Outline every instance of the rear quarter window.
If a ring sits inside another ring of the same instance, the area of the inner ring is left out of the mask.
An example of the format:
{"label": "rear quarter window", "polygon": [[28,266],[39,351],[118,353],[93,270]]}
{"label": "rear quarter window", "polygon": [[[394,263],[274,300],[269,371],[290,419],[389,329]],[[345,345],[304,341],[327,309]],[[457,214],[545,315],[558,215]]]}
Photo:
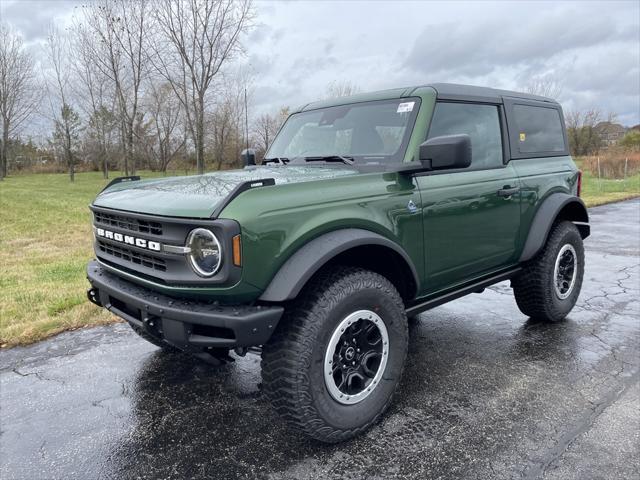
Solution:
{"label": "rear quarter window", "polygon": [[553,152],[564,152],[565,148],[563,131],[559,113],[556,109],[533,106],[519,105],[514,105],[513,109],[514,117],[517,125],[518,141],[518,149],[520,153]]}
{"label": "rear quarter window", "polygon": [[552,104],[546,105],[542,104],[538,105],[505,100],[505,105],[507,109],[508,124],[512,158],[530,158],[538,156],[558,156],[569,155],[568,151],[561,110],[559,106]]}

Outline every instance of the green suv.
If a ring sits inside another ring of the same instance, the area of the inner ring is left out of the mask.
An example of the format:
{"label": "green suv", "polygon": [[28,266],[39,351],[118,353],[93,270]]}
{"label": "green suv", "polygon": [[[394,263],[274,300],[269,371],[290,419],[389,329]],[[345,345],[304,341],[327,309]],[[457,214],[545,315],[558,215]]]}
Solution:
{"label": "green suv", "polygon": [[260,166],[254,165],[252,151],[243,152],[246,168],[196,176],[145,180],[130,176],[112,181],[92,203],[96,258],[88,264],[89,300],[125,319],[139,336],[167,350],[180,349],[217,364],[253,350],[262,354],[263,389],[279,413],[302,432],[325,442],[343,441],[372,426],[389,405],[400,380],[407,353],[408,317],[504,280],[510,280],[518,307],[525,315],[550,322],[560,321],[571,311],[580,292],[584,268],[583,239],[589,235],[588,213],[580,197],[581,174],[570,157],[561,107],[552,99],[513,92],[450,84],[435,84],[370,93],[312,103],[293,112],[281,129]]}

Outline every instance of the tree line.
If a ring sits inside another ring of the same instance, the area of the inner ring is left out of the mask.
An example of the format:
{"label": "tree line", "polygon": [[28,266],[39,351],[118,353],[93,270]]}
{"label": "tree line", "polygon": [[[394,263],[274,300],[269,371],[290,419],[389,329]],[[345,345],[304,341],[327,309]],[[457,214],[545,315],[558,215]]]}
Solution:
{"label": "tree line", "polygon": [[2,119],[2,135],[0,149],[0,179],[7,175],[10,151],[34,151],[20,140],[20,134],[35,116],[43,117],[52,128],[46,144],[35,149],[64,163],[73,182],[76,167],[82,162],[93,164],[107,178],[110,170],[118,169],[131,176],[141,167],[164,172],[174,162],[191,165],[201,174],[207,168],[224,168],[237,162],[241,151],[249,143],[257,143],[264,152],[288,113],[286,108],[272,114],[265,113],[247,122],[247,92],[251,92],[252,74],[238,62],[243,53],[242,38],[254,24],[255,14],[250,0],[185,0],[168,2],[163,0],[96,0],[79,8],[71,25],[63,30],[52,25],[49,29],[39,65],[20,37],[6,25],[0,25],[0,115]]}
{"label": "tree line", "polygon": [[[252,74],[239,61],[243,54],[242,37],[254,26],[255,14],[250,0],[95,0],[78,8],[71,24],[63,30],[51,25],[38,62],[24,45],[21,37],[8,26],[0,23],[0,117],[2,128],[0,139],[0,180],[7,175],[10,155],[13,161],[25,155],[64,164],[72,181],[78,164],[91,165],[107,178],[110,170],[119,170],[130,176],[142,168],[165,172],[170,166],[193,167],[201,174],[206,168],[217,169],[238,166],[240,151],[249,145],[257,147],[258,159],[264,154],[289,112],[286,106],[275,112],[253,115],[248,123],[247,103],[251,96]],[[596,109],[583,112],[567,112],[565,116],[571,150],[574,155],[591,155],[602,147],[597,127],[603,115]],[[44,118],[51,127],[46,144],[35,145],[20,138],[34,116]],[[552,78],[541,78],[525,87],[528,92],[556,98],[561,94],[561,86]],[[360,87],[347,81],[329,83],[325,97],[336,97],[358,92]]]}

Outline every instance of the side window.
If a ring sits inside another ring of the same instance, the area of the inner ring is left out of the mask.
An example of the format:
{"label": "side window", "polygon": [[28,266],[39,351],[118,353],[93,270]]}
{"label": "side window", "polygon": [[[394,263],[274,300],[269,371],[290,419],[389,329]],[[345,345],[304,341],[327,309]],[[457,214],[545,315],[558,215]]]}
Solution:
{"label": "side window", "polygon": [[562,125],[559,111],[554,108],[549,108],[537,106],[513,104],[513,117],[516,124],[515,141],[519,153],[523,154],[536,153],[562,152],[566,151]]}
{"label": "side window", "polygon": [[471,140],[472,154],[472,162],[469,170],[484,169],[502,166],[503,162],[502,138],[499,115],[497,106],[480,104],[446,103],[436,103],[436,105],[429,131],[428,138],[446,135],[463,134],[468,134]]}

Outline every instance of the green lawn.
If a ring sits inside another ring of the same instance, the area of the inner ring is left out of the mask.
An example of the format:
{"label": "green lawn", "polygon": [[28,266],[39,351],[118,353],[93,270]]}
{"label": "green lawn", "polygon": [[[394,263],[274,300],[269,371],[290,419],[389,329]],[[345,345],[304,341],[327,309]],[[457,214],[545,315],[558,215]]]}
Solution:
{"label": "green lawn", "polygon": [[[91,220],[88,205],[107,182],[99,172],[77,173],[75,183],[70,183],[67,174],[40,174],[11,176],[0,183],[0,346],[5,347],[34,342],[65,330],[113,322],[116,317],[88,303],[86,296],[87,283],[84,271],[87,262],[92,256]],[[143,176],[151,176],[151,172],[143,172]]]}
{"label": "green lawn", "polygon": [[640,174],[632,175],[625,180],[609,179],[604,179],[599,180],[587,171],[583,169],[583,189],[581,197],[589,207],[622,200],[640,196]]}
{"label": "green lawn", "polygon": [[[74,184],[70,183],[67,175],[59,174],[40,174],[11,176],[0,183],[0,347],[6,347],[38,341],[61,331],[117,321],[114,316],[88,303],[85,295],[87,284],[83,268],[92,256],[90,214],[87,206],[106,182],[99,173],[78,173]],[[603,180],[599,187],[596,179],[585,172],[583,183],[583,197],[590,206],[640,195],[640,175],[629,178],[626,183],[618,180]],[[151,172],[143,172],[143,176],[151,176]]]}

